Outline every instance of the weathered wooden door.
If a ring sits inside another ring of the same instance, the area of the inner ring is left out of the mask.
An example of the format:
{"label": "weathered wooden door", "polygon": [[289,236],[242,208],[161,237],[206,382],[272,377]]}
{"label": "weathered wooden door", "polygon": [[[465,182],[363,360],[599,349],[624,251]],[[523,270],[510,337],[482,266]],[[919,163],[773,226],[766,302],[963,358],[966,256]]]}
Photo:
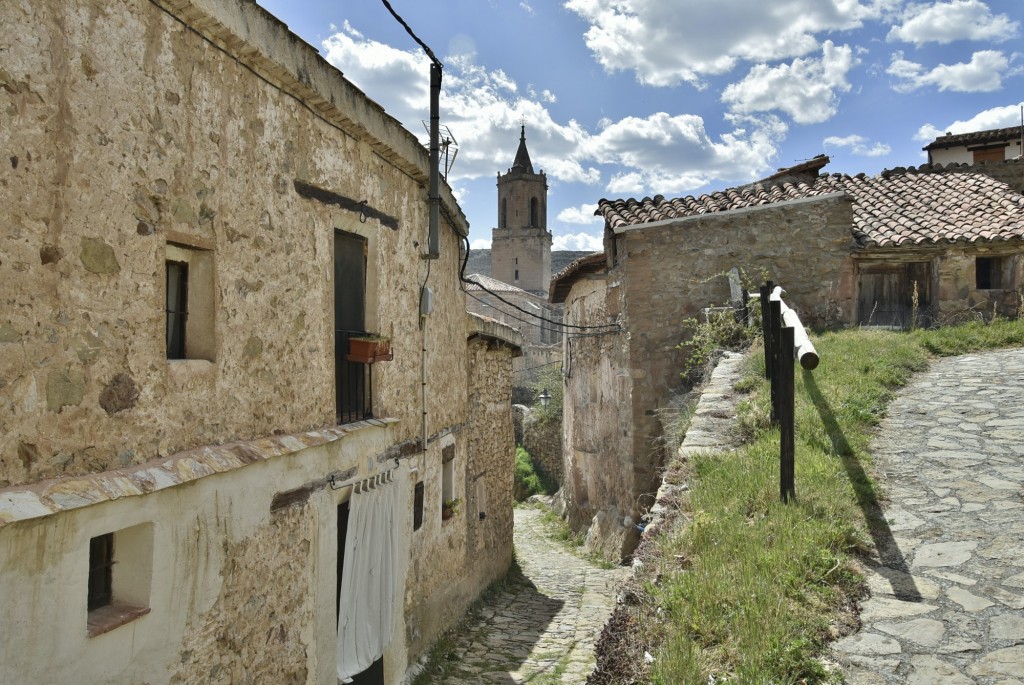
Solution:
{"label": "weathered wooden door", "polygon": [[860,325],[904,328],[910,325],[916,315],[920,323],[930,310],[931,302],[931,268],[928,262],[863,266],[860,270],[857,320]]}

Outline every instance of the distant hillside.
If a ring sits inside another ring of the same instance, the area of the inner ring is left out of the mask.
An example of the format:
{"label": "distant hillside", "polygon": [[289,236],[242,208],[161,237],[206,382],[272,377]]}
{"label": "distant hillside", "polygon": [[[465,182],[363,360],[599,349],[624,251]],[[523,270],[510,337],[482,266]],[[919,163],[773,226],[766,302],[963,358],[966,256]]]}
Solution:
{"label": "distant hillside", "polygon": [[[472,249],[470,253],[466,268],[466,274],[478,273],[487,276],[491,276],[490,262],[491,254],[491,249]],[[552,251],[552,275],[556,274],[575,259],[593,253],[589,251]]]}

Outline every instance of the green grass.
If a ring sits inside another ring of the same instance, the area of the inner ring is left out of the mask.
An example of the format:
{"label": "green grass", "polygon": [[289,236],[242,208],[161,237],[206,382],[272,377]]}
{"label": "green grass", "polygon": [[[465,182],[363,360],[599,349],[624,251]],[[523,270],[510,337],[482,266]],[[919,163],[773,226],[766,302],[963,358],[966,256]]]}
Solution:
{"label": "green grass", "polygon": [[[647,587],[661,617],[648,617],[648,629],[657,634],[661,645],[651,672],[651,682],[666,685],[718,683],[771,684],[829,682],[831,678],[816,658],[835,635],[836,616],[863,588],[850,559],[887,534],[879,509],[880,491],[872,479],[868,443],[893,394],[916,372],[926,369],[930,355],[956,354],[987,348],[1024,345],[1024,323],[1003,321],[930,331],[900,332],[859,330],[823,334],[814,340],[822,360],[818,370],[796,374],[796,502],[785,506],[778,501],[778,431],[768,426],[768,382],[748,379],[743,385],[752,389],[741,418],[751,440],[743,450],[697,458],[691,464],[690,524],[662,537]],[[753,378],[763,371],[763,356],[753,351],[747,373]]]}
{"label": "green grass", "polygon": [[515,453],[514,492],[516,501],[521,502],[536,494],[552,494],[557,488],[545,474],[536,469],[531,456],[523,446],[518,446]]}

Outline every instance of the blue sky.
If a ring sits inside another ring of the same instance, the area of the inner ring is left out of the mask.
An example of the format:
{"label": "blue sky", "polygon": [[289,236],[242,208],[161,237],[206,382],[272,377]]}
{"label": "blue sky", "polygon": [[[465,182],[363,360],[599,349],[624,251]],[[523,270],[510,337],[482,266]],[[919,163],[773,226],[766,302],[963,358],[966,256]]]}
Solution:
{"label": "blue sky", "polygon": [[[391,0],[391,4],[445,65],[440,117],[460,145],[449,180],[470,222],[473,247],[487,247],[497,214],[496,175],[511,166],[523,121],[533,164],[547,172],[549,183],[548,223],[556,249],[600,249],[601,222],[592,214],[600,198],[695,195],[750,181],[824,152],[832,158],[825,171],[874,174],[888,167],[918,165],[926,160],[921,148],[940,134],[1018,125],[1024,93],[1024,4],[1018,0],[619,0]],[[427,58],[379,0],[257,0],[315,48],[368,95],[426,142],[429,72]]]}

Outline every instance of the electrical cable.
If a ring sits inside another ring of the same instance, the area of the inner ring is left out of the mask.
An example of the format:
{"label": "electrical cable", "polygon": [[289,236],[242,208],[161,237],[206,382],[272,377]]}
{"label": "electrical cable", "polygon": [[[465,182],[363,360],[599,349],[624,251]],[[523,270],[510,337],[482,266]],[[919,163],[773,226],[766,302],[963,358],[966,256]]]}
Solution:
{"label": "electrical cable", "polygon": [[411,28],[397,12],[393,8],[388,0],[382,0],[383,4],[397,21],[403,26],[406,31],[413,39],[424,51],[434,64],[440,68],[443,68],[443,64],[436,57],[430,48],[415,34]]}
{"label": "electrical cable", "polygon": [[465,270],[468,260],[470,247],[468,237],[464,235],[465,252],[459,274],[461,283],[469,283],[478,287],[505,304],[527,315],[561,328],[581,330],[601,330],[609,332],[621,332],[621,327],[618,322],[598,325],[583,325],[567,324],[535,314],[505,299],[479,282],[469,280],[465,275]]}

